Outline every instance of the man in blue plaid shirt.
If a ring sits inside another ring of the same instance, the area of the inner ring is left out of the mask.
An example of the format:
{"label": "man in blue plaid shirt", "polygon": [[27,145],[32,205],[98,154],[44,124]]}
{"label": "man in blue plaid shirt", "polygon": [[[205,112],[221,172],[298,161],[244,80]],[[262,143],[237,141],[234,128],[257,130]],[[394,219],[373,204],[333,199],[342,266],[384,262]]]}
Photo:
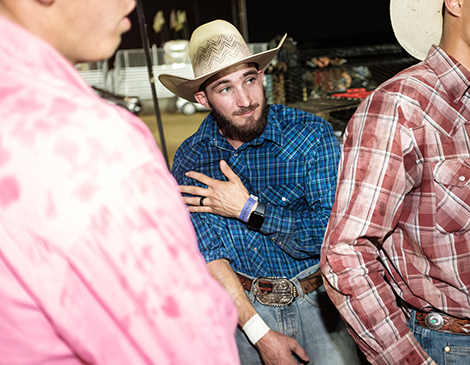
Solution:
{"label": "man in blue plaid shirt", "polygon": [[239,321],[236,337],[242,364],[297,364],[297,360],[317,364],[358,364],[356,347],[333,305],[326,295],[319,270],[320,249],[334,198],[340,148],[331,126],[324,120],[312,114],[280,105],[267,105],[262,84],[264,69],[281,48],[284,37],[277,48],[253,55],[237,30],[231,24],[220,20],[203,25],[194,31],[189,46],[190,57],[196,79],[190,79],[169,75],[160,75],[160,82],[177,95],[211,109],[211,113],[202,123],[198,131],[181,145],[176,154],[172,171],[188,206],[198,239],[199,247],[212,274],[229,292],[238,309]]}

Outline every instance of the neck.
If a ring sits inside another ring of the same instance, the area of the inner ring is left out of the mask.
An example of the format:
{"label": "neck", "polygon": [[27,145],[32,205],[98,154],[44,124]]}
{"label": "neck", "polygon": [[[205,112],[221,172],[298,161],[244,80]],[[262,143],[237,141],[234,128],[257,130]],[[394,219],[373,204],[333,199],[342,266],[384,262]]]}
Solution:
{"label": "neck", "polygon": [[243,142],[237,141],[235,140],[227,139],[228,143],[232,145],[235,149],[237,149],[243,145],[245,143]]}
{"label": "neck", "polygon": [[438,46],[447,53],[454,58],[468,70],[470,71],[470,44],[466,36],[467,32],[462,17],[456,17],[446,12],[444,20],[444,29],[442,37]]}
{"label": "neck", "polygon": [[236,149],[237,149],[245,143],[237,140],[231,139],[225,136],[223,132],[219,129],[219,132],[226,138],[227,142],[231,145]]}
{"label": "neck", "polygon": [[454,40],[448,40],[450,39],[444,40],[444,39],[440,41],[439,47],[446,52],[446,53],[454,58],[468,70],[470,71],[470,47],[461,40],[456,39]]}

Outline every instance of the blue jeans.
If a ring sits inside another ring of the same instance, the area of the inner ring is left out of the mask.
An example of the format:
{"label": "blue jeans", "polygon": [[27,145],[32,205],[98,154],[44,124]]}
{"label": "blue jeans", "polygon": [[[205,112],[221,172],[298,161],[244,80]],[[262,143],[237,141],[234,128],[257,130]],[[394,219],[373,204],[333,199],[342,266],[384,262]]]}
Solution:
{"label": "blue jeans", "polygon": [[[246,293],[260,316],[272,330],[280,332],[297,340],[307,353],[310,359],[310,364],[321,365],[352,365],[360,363],[355,342],[347,331],[336,309],[329,299],[323,285],[311,293],[304,295],[300,286],[298,279],[310,276],[319,269],[319,264],[304,271],[292,280],[299,294],[293,304],[283,307],[271,307],[260,304],[254,297],[252,290]],[[237,328],[236,339],[242,365],[262,364],[260,357],[255,347],[251,344],[242,330]]]}
{"label": "blue jeans", "polygon": [[441,332],[422,327],[415,323],[415,318],[416,312],[411,309],[410,318],[407,322],[407,325],[410,329],[417,340],[430,357],[439,365],[470,365],[470,335],[463,335]]}

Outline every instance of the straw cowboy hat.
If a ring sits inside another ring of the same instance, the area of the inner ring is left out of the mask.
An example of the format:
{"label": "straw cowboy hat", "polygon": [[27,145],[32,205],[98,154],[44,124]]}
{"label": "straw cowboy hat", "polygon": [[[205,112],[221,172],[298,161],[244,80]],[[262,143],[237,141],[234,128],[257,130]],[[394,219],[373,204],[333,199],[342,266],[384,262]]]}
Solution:
{"label": "straw cowboy hat", "polygon": [[159,80],[165,87],[178,96],[193,102],[195,102],[194,93],[198,91],[201,84],[214,75],[233,66],[244,63],[256,63],[259,69],[265,69],[276,55],[280,49],[286,37],[285,34],[276,48],[253,55],[248,46],[239,32],[232,24],[222,20],[216,20],[198,27],[193,33],[190,40],[188,50],[195,78],[191,79],[173,75],[165,74],[159,74]]}
{"label": "straw cowboy hat", "polygon": [[403,48],[415,58],[422,60],[427,56],[429,50],[433,44],[439,45],[442,33],[443,21],[442,9],[444,0],[391,0],[390,5],[390,10],[392,26],[396,37]]}

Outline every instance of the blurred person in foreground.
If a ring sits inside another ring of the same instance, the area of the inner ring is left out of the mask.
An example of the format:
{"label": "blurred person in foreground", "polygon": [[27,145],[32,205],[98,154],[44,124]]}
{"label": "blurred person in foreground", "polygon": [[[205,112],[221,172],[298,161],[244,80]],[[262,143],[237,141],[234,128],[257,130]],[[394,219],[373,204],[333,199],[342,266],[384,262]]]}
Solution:
{"label": "blurred person in foreground", "polygon": [[123,109],[104,102],[81,78],[72,65],[79,61],[94,61],[109,58],[120,44],[121,34],[131,27],[127,16],[135,7],[134,0],[0,0],[0,162],[0,363],[10,365],[53,364],[239,364],[235,341],[236,311],[228,295],[209,273],[197,248],[196,238],[185,205],[150,132],[140,120]]}
{"label": "blurred person in foreground", "polygon": [[322,255],[322,270],[327,282],[328,292],[359,345],[372,364],[470,364],[470,124],[470,0],[391,0],[391,17],[395,35],[406,50],[423,61],[403,71],[382,85],[364,100],[348,124],[341,164],[337,194],[327,230]]}
{"label": "blurred person in foreground", "polygon": [[253,55],[237,29],[228,22],[217,20],[200,26],[193,33],[188,47],[195,78],[191,79],[169,75],[160,75],[160,81],[177,95],[211,109],[211,113],[202,123],[198,131],[181,145],[175,156],[172,172],[179,183],[197,233],[199,246],[211,272],[230,293],[238,309],[239,321],[236,337],[242,364],[297,364],[296,359],[318,365],[331,364],[355,364],[358,359],[356,346],[327,295],[323,286],[319,269],[320,248],[333,201],[340,148],[330,123],[312,114],[280,105],[268,105],[263,94],[263,71],[280,49],[285,37],[276,48]]}

